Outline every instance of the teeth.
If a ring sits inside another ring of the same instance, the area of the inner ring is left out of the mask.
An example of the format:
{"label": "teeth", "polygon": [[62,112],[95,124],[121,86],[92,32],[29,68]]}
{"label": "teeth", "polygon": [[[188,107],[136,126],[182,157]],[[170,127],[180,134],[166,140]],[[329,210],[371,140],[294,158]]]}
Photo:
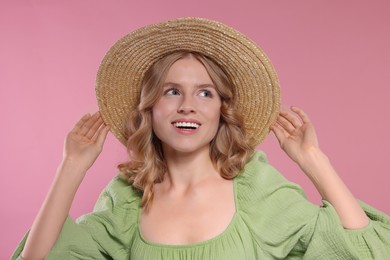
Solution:
{"label": "teeth", "polygon": [[197,129],[200,125],[196,123],[188,122],[176,122],[174,123],[175,127],[182,128],[192,128]]}

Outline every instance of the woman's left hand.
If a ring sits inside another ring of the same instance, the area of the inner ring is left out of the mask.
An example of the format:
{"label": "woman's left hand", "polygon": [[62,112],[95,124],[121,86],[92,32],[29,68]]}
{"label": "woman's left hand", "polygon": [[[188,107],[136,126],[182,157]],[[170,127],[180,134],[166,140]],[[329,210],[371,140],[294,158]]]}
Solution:
{"label": "woman's left hand", "polygon": [[279,142],[281,147],[291,159],[297,163],[301,166],[305,162],[305,158],[314,150],[319,150],[318,141],[316,133],[314,128],[309,118],[304,111],[296,107],[291,107],[291,110],[282,110],[279,115],[276,122],[271,127],[271,129],[274,133]]}
{"label": "woman's left hand", "polygon": [[279,115],[275,124],[271,126],[272,131],[274,132],[279,142],[281,147],[291,159],[297,163],[312,182],[321,195],[322,199],[327,201],[333,206],[337,213],[344,228],[349,229],[358,229],[368,226],[370,221],[357,201],[334,169],[327,157],[319,148],[315,130],[307,115],[300,109],[292,106],[290,110],[282,110]]}

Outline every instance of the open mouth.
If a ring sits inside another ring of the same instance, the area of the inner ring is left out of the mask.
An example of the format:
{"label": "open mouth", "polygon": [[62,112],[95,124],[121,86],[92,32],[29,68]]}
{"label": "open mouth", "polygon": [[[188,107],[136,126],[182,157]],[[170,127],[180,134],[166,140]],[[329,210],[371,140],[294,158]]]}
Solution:
{"label": "open mouth", "polygon": [[177,128],[189,130],[194,130],[200,127],[200,124],[195,123],[191,122],[174,122],[173,125]]}

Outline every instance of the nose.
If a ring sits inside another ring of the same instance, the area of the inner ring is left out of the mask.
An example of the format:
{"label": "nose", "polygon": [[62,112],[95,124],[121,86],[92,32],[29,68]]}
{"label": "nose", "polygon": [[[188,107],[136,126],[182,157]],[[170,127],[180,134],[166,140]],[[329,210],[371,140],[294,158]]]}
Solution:
{"label": "nose", "polygon": [[187,114],[195,112],[195,110],[189,107],[181,107],[178,109],[178,113]]}
{"label": "nose", "polygon": [[183,99],[178,108],[177,112],[183,114],[194,113],[196,111],[193,98],[194,97],[188,96],[183,95]]}

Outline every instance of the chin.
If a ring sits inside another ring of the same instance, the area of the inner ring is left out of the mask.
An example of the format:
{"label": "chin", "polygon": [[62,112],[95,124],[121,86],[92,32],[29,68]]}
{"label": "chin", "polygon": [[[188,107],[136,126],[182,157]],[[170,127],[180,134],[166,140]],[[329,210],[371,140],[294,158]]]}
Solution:
{"label": "chin", "polygon": [[169,153],[176,153],[188,154],[202,152],[207,151],[208,153],[209,149],[209,144],[201,146],[197,146],[185,145],[187,146],[180,145],[174,146],[169,146],[165,149],[163,150]]}

